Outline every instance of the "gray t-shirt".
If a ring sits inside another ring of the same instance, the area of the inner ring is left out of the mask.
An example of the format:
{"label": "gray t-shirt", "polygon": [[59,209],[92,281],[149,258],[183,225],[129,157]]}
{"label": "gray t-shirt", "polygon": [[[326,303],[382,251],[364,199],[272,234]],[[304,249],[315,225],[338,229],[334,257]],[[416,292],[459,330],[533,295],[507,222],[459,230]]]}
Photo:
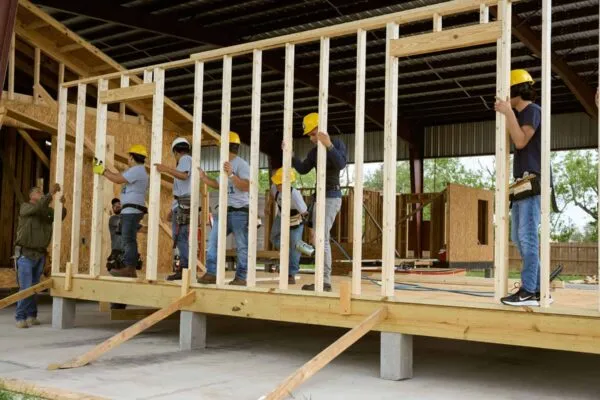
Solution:
{"label": "gray t-shirt", "polygon": [[[129,204],[134,204],[144,206],[145,204],[145,199],[149,183],[148,175],[144,166],[142,165],[136,165],[123,172],[123,177],[129,182],[122,186],[121,195],[120,197],[122,205]],[[142,213],[142,211],[129,207],[123,209],[121,213],[124,214],[135,214]]]}
{"label": "gray t-shirt", "polygon": [[[183,155],[179,160],[177,164],[176,170],[182,172],[188,172],[188,178],[184,180],[174,178],[173,191],[173,195],[178,197],[183,196],[191,196],[191,182],[192,158],[190,155]],[[173,199],[172,208],[173,210],[177,205],[177,201]]]}
{"label": "gray t-shirt", "polygon": [[121,215],[112,215],[109,219],[108,226],[109,224],[109,229],[111,240],[111,250],[123,250],[121,239],[120,231]]}
{"label": "gray t-shirt", "polygon": [[[291,210],[297,210],[301,214],[306,213],[308,209],[306,204],[299,190],[292,188],[291,193]],[[279,216],[282,202],[282,195],[280,192],[277,196],[278,191],[276,185],[271,185],[271,194],[276,200],[278,206],[276,212]]]}
{"label": "gray t-shirt", "polygon": [[[249,205],[249,193],[240,190],[234,186],[231,179],[229,179],[228,186],[228,206],[237,208],[248,207]],[[245,180],[249,180],[250,176],[250,170],[248,162],[237,156],[232,160],[230,162],[234,174],[239,178]]]}

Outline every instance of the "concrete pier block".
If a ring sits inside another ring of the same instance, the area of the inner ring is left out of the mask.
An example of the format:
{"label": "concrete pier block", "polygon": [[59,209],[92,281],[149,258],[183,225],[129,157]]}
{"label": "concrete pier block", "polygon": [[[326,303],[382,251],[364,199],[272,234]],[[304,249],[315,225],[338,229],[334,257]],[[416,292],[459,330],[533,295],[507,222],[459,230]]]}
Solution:
{"label": "concrete pier block", "polygon": [[76,300],[72,299],[57,297],[53,297],[52,310],[52,327],[56,329],[68,329],[74,327],[75,316],[76,312]]}
{"label": "concrete pier block", "polygon": [[403,380],[412,378],[413,374],[413,336],[409,335],[397,333],[381,332],[380,361],[380,378],[388,380]]}
{"label": "concrete pier block", "polygon": [[188,311],[180,311],[180,350],[184,351],[187,350],[202,349],[206,347],[207,319],[205,314]]}

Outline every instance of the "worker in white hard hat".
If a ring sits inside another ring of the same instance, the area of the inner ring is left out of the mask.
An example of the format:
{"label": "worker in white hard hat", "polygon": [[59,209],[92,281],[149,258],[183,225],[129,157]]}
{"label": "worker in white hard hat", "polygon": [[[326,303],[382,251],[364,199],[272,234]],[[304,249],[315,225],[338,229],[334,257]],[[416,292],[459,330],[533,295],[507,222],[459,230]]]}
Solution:
{"label": "worker in white hard hat", "polygon": [[[288,284],[296,284],[295,277],[299,271],[300,265],[301,252],[297,248],[298,243],[301,242],[304,230],[304,217],[308,212],[307,206],[299,190],[291,186],[290,220],[289,229],[290,229],[289,244],[289,261]],[[271,178],[272,184],[270,192],[277,206],[276,215],[273,221],[272,233],[270,238],[272,243],[276,249],[280,249],[281,224],[282,194],[283,168],[279,168]],[[296,175],[294,171],[290,169],[290,182],[293,183],[296,179]]]}
{"label": "worker in white hard hat", "polygon": [[[229,132],[229,159],[223,162],[223,172],[228,176],[227,230],[227,234],[233,233],[235,237],[237,258],[235,278],[229,283],[230,285],[245,286],[247,277],[248,230],[249,194],[249,188],[250,170],[249,165],[245,160],[238,156],[241,142],[238,134],[234,132]],[[215,217],[208,241],[206,261],[206,273],[201,277],[197,279],[198,283],[207,284],[216,283],[216,273],[218,238],[218,217]],[[200,170],[200,177],[205,184],[214,189],[219,189],[219,182]]]}
{"label": "worker in white hard hat", "polygon": [[[332,260],[330,240],[330,231],[337,215],[341,209],[342,199],[342,194],[340,184],[340,172],[346,167],[347,159],[347,151],[344,143],[339,138],[331,138],[327,132],[318,132],[318,123],[319,117],[318,113],[310,113],[303,118],[303,134],[309,136],[310,140],[315,146],[309,152],[304,160],[293,158],[291,163],[298,173],[303,174],[309,173],[313,168],[317,169],[317,145],[319,142],[323,144],[327,150],[326,169],[326,190],[324,251],[325,255],[324,272],[324,291],[332,291],[331,282]],[[316,220],[315,216],[316,208],[313,207],[307,226],[312,228],[312,221]],[[302,285],[302,290],[315,290],[315,284]]]}
{"label": "worker in white hard hat", "polygon": [[171,148],[172,153],[176,161],[176,169],[162,164],[155,164],[156,168],[159,173],[168,175],[174,178],[173,189],[173,195],[174,197],[169,215],[172,226],[173,250],[175,253],[173,259],[179,261],[174,263],[173,267],[174,272],[165,279],[170,281],[182,279],[182,269],[188,268],[189,248],[189,230],[191,195],[191,175],[192,167],[191,146],[188,140],[182,137],[176,137],[172,143]]}
{"label": "worker in white hard hat", "polygon": [[122,185],[121,194],[121,238],[123,249],[123,263],[110,268],[109,273],[114,276],[127,277],[137,277],[136,268],[140,268],[137,238],[137,234],[140,228],[140,223],[147,210],[145,203],[145,199],[149,183],[148,174],[144,165],[145,161],[148,156],[146,146],[137,144],[130,147],[128,151],[130,167],[122,173],[109,171],[101,161],[96,159],[93,169],[94,173],[103,177],[114,183]]}
{"label": "worker in white hard hat", "polygon": [[511,140],[514,145],[513,176],[516,183],[510,187],[519,187],[519,190],[511,190],[511,239],[515,243],[523,261],[521,276],[521,285],[518,292],[501,299],[502,303],[515,306],[539,306],[540,294],[540,266],[538,228],[541,220],[540,195],[541,147],[541,107],[535,103],[536,95],[533,79],[526,69],[511,70],[510,99],[497,99],[495,106],[496,111],[506,116],[506,124]]}

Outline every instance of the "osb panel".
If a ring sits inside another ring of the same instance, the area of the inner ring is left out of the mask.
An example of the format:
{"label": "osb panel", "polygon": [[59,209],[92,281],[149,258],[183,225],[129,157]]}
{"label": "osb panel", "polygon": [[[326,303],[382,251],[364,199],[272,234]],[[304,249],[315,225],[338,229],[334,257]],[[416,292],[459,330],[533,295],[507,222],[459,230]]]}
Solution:
{"label": "osb panel", "polygon": [[[91,158],[85,156],[84,163],[81,211],[81,219],[80,238],[80,259],[79,272],[85,272],[89,271],[91,229],[91,217],[93,194],[93,185],[92,162]],[[107,134],[115,137],[115,152],[125,153],[132,144],[144,144],[150,152],[150,124],[142,125],[119,121],[108,120]],[[74,147],[68,143],[65,158],[65,175],[63,191],[66,198],[67,216],[63,222],[61,250],[61,262],[62,270],[70,257],[71,233],[72,197],[74,173]],[[161,229],[159,236],[159,272],[167,272],[171,270],[172,244],[171,238]],[[175,136],[172,132],[165,131],[163,141],[163,161],[170,166],[175,166],[175,161],[170,150],[171,143]],[[172,197],[171,188],[163,186],[161,192],[161,218],[165,221],[171,205]],[[93,139],[95,132],[95,115],[86,115],[86,136]],[[139,251],[145,261],[147,236],[144,232],[138,234]],[[51,176],[50,181],[54,182],[56,157],[56,152],[52,150],[51,159]],[[75,112],[69,112],[69,119],[74,122]],[[119,194],[121,187],[115,184],[115,195]],[[147,226],[147,215],[141,223]],[[103,266],[102,274],[108,274]],[[53,149],[57,148],[53,140]],[[106,205],[110,211],[110,203]]]}
{"label": "osb panel", "polygon": [[[494,194],[492,191],[467,187],[455,184],[451,184],[447,186],[448,196],[448,206],[449,218],[447,227],[449,231],[448,242],[448,261],[453,262],[493,261],[493,225],[492,220],[493,216]],[[478,225],[478,200],[488,201],[487,244],[482,244],[478,243],[478,233],[477,229]]]}

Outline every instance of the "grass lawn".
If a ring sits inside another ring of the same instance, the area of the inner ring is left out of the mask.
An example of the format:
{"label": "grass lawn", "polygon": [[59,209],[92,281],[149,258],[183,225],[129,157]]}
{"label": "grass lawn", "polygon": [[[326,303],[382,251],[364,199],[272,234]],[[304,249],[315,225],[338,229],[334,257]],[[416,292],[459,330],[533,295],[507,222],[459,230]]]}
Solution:
{"label": "grass lawn", "polygon": [[19,393],[10,392],[0,389],[0,400],[44,400],[41,398],[28,395],[19,394]]}
{"label": "grass lawn", "polygon": [[[586,276],[576,275],[564,275],[562,274],[557,277],[558,280],[567,281],[584,279]],[[467,270],[466,276],[473,277],[484,277],[485,275],[484,270]],[[520,279],[520,271],[509,271],[509,279]]]}

